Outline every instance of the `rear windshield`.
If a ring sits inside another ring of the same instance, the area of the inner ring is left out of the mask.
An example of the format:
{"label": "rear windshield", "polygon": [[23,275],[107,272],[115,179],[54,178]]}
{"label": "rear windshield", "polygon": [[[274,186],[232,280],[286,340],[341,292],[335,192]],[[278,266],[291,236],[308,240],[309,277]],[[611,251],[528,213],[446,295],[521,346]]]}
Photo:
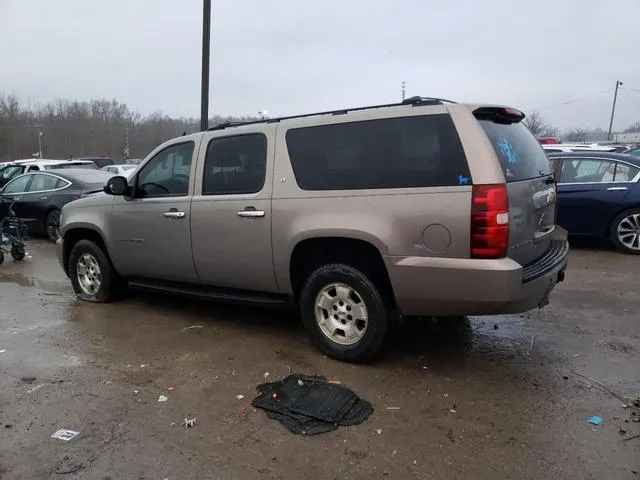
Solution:
{"label": "rear windshield", "polygon": [[114,161],[112,159],[108,158],[90,158],[92,159],[88,159],[99,168],[106,166],[114,165]]}
{"label": "rear windshield", "polygon": [[45,168],[49,169],[90,169],[95,170],[98,168],[91,162],[84,162],[80,163],[72,162],[52,165]]}
{"label": "rear windshield", "polygon": [[521,123],[506,124],[498,123],[488,119],[481,119],[479,121],[490,140],[499,159],[507,182],[515,182],[545,176],[551,174],[550,163],[542,148],[538,142],[525,126]]}
{"label": "rear windshield", "polygon": [[64,174],[67,179],[76,183],[80,183],[89,189],[101,190],[106,180],[107,180],[115,175],[113,173],[101,170],[86,170],[70,170]]}
{"label": "rear windshield", "polygon": [[24,166],[16,165],[10,165],[12,166],[7,166],[1,169],[0,170],[0,178],[5,179],[11,179],[23,173],[25,168]]}

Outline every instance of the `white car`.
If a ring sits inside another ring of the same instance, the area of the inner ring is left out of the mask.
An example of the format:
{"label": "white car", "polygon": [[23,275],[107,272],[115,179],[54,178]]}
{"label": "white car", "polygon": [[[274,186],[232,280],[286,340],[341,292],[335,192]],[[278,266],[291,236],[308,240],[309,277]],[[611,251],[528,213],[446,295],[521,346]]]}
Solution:
{"label": "white car", "polygon": [[123,164],[117,165],[111,165],[100,168],[102,170],[121,176],[128,178],[131,174],[136,169],[137,165]]}
{"label": "white car", "polygon": [[24,160],[18,160],[0,165],[0,188],[12,179],[20,175],[37,171],[71,168],[78,169],[76,168],[98,169],[92,161],[74,160],[61,160],[39,159],[26,159]]}
{"label": "white car", "polygon": [[546,153],[571,152],[580,151],[587,151],[612,152],[616,149],[612,147],[600,146],[596,144],[587,145],[579,144],[546,144],[541,146]]}

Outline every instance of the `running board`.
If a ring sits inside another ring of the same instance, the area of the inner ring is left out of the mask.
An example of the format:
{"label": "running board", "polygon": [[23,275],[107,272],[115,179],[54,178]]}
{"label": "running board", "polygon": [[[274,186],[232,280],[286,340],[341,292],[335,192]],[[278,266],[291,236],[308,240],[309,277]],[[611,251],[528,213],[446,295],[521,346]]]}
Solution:
{"label": "running board", "polygon": [[163,292],[171,295],[212,300],[225,303],[242,304],[279,307],[292,305],[292,301],[289,296],[278,294],[273,294],[236,289],[187,284],[142,278],[130,278],[128,281],[128,286],[133,289],[154,292]]}

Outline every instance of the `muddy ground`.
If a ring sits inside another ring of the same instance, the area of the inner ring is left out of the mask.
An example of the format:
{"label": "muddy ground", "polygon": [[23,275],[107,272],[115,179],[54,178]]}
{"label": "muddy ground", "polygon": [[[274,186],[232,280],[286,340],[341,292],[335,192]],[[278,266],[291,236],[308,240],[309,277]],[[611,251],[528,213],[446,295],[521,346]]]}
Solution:
{"label": "muddy ground", "polygon": [[[22,264],[6,261],[0,268],[0,479],[88,479],[371,479],[640,479],[640,438],[628,439],[640,433],[640,408],[622,408],[622,399],[640,396],[640,258],[622,255],[599,246],[573,248],[566,282],[557,288],[547,308],[524,315],[472,318],[457,326],[427,322],[408,324],[376,363],[365,366],[348,365],[323,357],[310,343],[292,312],[242,308],[137,293],[116,304],[98,305],[76,302],[56,260],[53,245],[38,240],[28,245],[32,257]],[[289,366],[296,372],[322,375],[342,382],[373,403],[377,410],[365,424],[314,437],[296,437],[258,411],[244,408],[260,382],[286,374]],[[67,443],[50,437],[60,427],[81,432]],[[196,428],[186,429],[180,425],[186,416],[197,416]],[[594,414],[605,419],[598,427],[585,423]],[[614,395],[579,374],[592,378],[614,391]],[[169,399],[159,404],[159,394]]]}

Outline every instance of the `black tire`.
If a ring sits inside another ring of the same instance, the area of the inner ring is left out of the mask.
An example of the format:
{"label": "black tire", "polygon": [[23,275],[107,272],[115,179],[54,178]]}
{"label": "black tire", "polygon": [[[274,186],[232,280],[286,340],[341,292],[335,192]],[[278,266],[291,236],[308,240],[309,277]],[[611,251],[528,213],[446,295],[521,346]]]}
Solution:
{"label": "black tire", "polygon": [[[327,355],[338,360],[355,363],[363,363],[372,359],[381,349],[385,340],[389,323],[389,313],[383,297],[383,293],[378,286],[358,269],[344,264],[329,264],[319,268],[308,276],[300,293],[300,311],[306,330],[316,345]],[[355,344],[345,345],[332,340],[324,333],[316,320],[316,299],[323,289],[333,283],[345,284],[355,290],[366,308],[367,312],[367,322],[366,329],[359,340]]]}
{"label": "black tire", "polygon": [[11,250],[11,255],[13,259],[13,260],[18,262],[24,260],[26,253],[25,249],[24,244],[13,244]]}
{"label": "black tire", "polygon": [[46,234],[49,240],[55,242],[59,239],[59,230],[60,210],[55,209],[49,212],[46,217],[45,222],[45,228]]}
{"label": "black tire", "polygon": [[[70,253],[68,267],[69,275],[74,291],[79,299],[86,301],[104,303],[117,299],[123,292],[125,288],[125,283],[121,276],[117,273],[103,249],[95,243],[89,240],[79,240],[72,248]],[[99,285],[94,292],[88,291],[81,285],[78,274],[78,262],[82,259],[93,258],[99,268]]]}
{"label": "black tire", "polygon": [[4,254],[1,250],[0,253],[0,266],[4,261]]}
{"label": "black tire", "polygon": [[[611,225],[610,238],[616,248],[620,251],[625,253],[630,254],[640,255],[640,243],[637,249],[630,248],[621,242],[618,236],[618,228],[623,221],[625,219],[633,215],[640,215],[640,208],[636,208],[634,209],[626,210],[618,215],[613,221]],[[640,238],[636,238],[636,242],[640,242]],[[639,222],[640,221],[640,217],[637,217]]]}

